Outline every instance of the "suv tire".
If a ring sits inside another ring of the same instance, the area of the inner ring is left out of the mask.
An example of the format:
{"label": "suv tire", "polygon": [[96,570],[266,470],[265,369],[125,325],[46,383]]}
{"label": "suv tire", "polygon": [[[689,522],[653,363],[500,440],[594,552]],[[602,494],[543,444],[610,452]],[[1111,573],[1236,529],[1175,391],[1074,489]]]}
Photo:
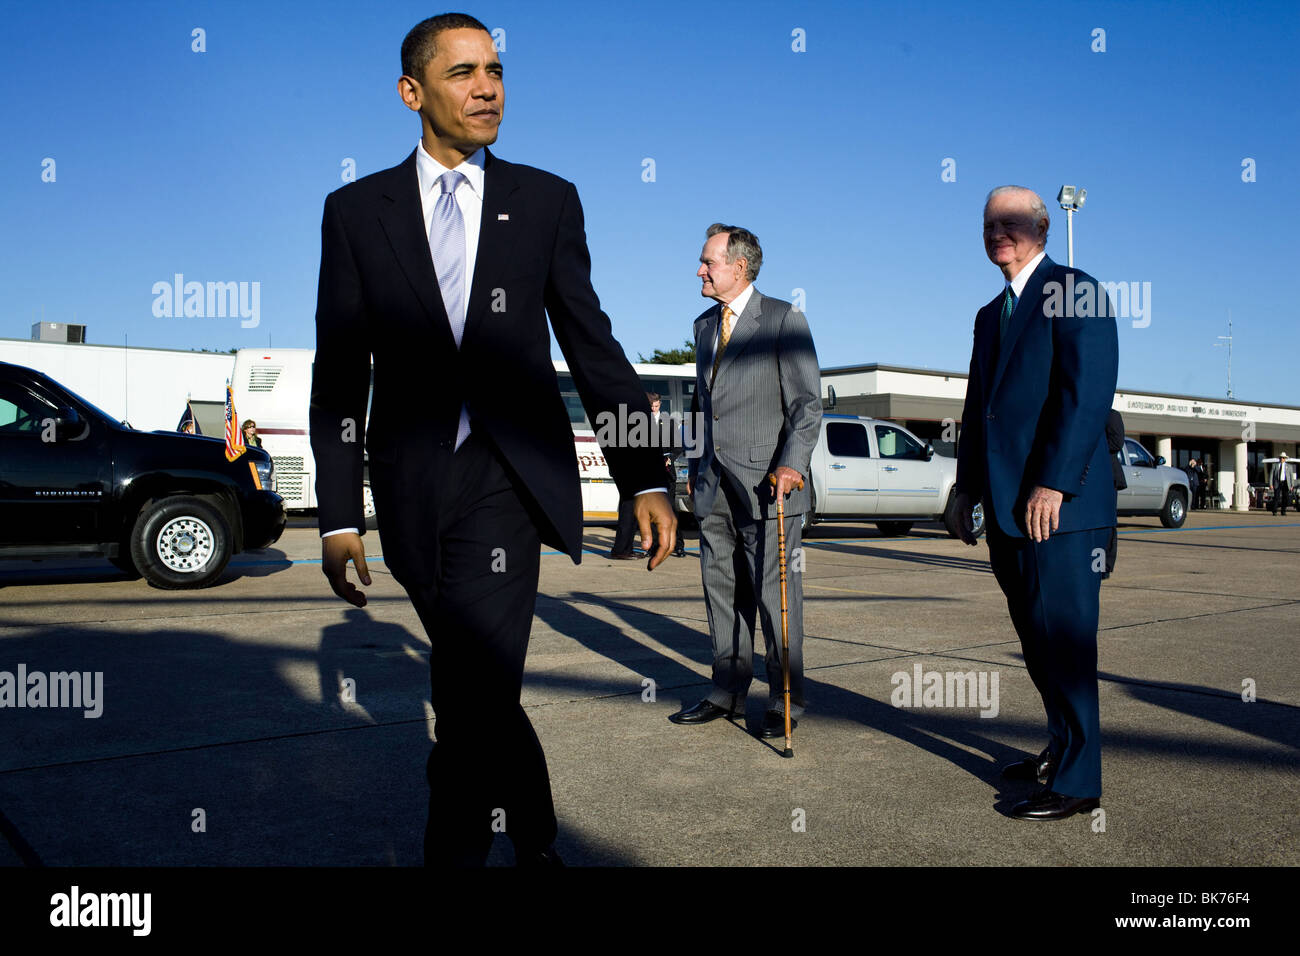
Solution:
{"label": "suv tire", "polygon": [[135,566],[153,586],[164,589],[191,589],[208,586],[225,568],[232,554],[232,536],[225,517],[211,504],[196,497],[180,496],[155,500],[143,508],[131,533],[131,559]]}

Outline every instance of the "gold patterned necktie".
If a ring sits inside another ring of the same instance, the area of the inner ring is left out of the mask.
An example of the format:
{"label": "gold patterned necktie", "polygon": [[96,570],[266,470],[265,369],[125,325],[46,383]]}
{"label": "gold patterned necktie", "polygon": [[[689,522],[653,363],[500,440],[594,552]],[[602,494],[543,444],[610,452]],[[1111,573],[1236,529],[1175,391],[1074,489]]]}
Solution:
{"label": "gold patterned necktie", "polygon": [[731,336],[733,312],[729,306],[724,305],[722,311],[722,322],[720,330],[717,351],[712,369],[710,383],[711,388],[715,379],[720,361]]}

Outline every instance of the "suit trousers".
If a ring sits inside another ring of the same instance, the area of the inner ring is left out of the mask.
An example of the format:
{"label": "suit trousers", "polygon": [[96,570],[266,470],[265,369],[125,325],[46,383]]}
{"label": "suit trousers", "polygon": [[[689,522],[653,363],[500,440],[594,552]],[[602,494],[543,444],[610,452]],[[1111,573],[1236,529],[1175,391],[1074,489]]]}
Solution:
{"label": "suit trousers", "polygon": [[[765,666],[768,683],[768,710],[784,713],[777,521],[752,518],[744,492],[733,488],[724,475],[711,513],[699,519],[701,563],[707,615],[713,646],[712,690],[707,698],[715,705],[743,712],[753,675],[754,631],[756,616],[760,616],[766,645]],[[802,571],[800,516],[786,517],[787,598],[792,717],[802,715],[805,703],[802,650]]]}
{"label": "suit trousers", "polygon": [[999,530],[988,501],[984,502],[991,567],[1006,598],[1012,622],[1021,642],[1026,669],[1041,697],[1048,720],[1049,748],[1060,760],[1047,785],[1049,789],[1073,797],[1085,798],[1101,796],[1101,772],[1097,661],[1097,637],[1100,585],[1111,528],[1103,528],[1051,535],[1045,542],[1011,537]]}
{"label": "suit trousers", "polygon": [[1271,513],[1276,514],[1280,506],[1282,516],[1285,516],[1290,501],[1291,491],[1289,483],[1283,483],[1274,485],[1270,509]]}
{"label": "suit trousers", "polygon": [[432,583],[407,588],[431,642],[431,693],[436,741],[426,764],[430,795],[425,840],[425,865],[483,865],[496,832],[505,832],[519,851],[540,850],[553,844],[557,828],[544,752],[520,701],[525,658],[536,599],[540,562],[540,539],[534,519],[489,439],[472,432],[447,465],[445,491],[437,503]]}

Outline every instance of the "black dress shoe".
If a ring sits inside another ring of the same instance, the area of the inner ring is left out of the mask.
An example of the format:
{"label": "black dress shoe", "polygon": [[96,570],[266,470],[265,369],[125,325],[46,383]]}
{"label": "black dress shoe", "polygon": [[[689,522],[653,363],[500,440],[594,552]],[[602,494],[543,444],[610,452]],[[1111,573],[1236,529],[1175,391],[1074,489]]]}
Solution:
{"label": "black dress shoe", "polygon": [[1088,813],[1101,805],[1098,797],[1081,798],[1064,795],[1043,788],[1028,799],[1017,804],[1010,811],[1011,816],[1018,819],[1037,820],[1053,820],[1066,818],[1076,813]]}
{"label": "black dress shoe", "polygon": [[1055,755],[1051,754],[1049,749],[1045,749],[1037,758],[1028,758],[1006,765],[1002,770],[1002,777],[1006,779],[1031,781],[1036,779],[1045,784],[1050,774],[1056,767],[1059,761]]}
{"label": "black dress shoe", "polygon": [[716,705],[706,698],[695,705],[670,716],[669,720],[678,724],[696,724],[705,723],[721,717],[733,718],[737,716],[736,712]]}
{"label": "black dress shoe", "polygon": [[644,555],[635,551],[623,552],[615,552],[611,551],[608,555],[609,559],[620,560],[635,560]]}
{"label": "black dress shoe", "polygon": [[[784,737],[784,716],[783,712],[767,711],[765,715],[758,736],[765,739]],[[791,717],[791,733],[797,726],[797,718]]]}
{"label": "black dress shoe", "polygon": [[672,552],[674,557],[686,557],[686,552],[684,548],[679,547]]}
{"label": "black dress shoe", "polygon": [[553,846],[541,850],[529,851],[521,851],[516,847],[516,867],[564,867],[565,865]]}

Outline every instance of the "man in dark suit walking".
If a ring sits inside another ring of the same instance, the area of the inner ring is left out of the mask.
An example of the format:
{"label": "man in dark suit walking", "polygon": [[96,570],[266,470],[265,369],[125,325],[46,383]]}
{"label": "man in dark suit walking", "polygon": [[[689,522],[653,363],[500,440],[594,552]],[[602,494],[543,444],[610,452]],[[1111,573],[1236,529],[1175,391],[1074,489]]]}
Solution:
{"label": "man in dark suit walking", "polygon": [[[485,148],[496,140],[505,100],[501,64],[488,30],[471,16],[450,13],[422,21],[404,39],[399,92],[405,105],[421,117],[422,139],[406,162],[339,189],[325,200],[311,412],[324,572],[336,594],[358,607],[367,599],[345,576],[351,560],[363,584],[370,584],[362,540],[362,440],[370,455],[371,483],[386,564],[410,597],[431,641],[431,694],[438,738],[426,766],[430,795],[424,855],[427,864],[482,865],[498,830],[511,837],[519,863],[554,863],[557,827],[544,754],[520,701],[524,663],[537,589],[542,541],[580,560],[582,509],[572,433],[551,362],[546,314],[593,422],[603,415],[649,415],[644,394],[592,289],[581,207],[574,185],[546,172],[501,161]],[[660,452],[616,442],[603,450],[621,492],[635,500],[643,543],[657,525],[665,542],[649,563],[651,570],[666,558],[676,522],[663,487]],[[373,355],[373,398],[368,426],[365,415]]]}
{"label": "man in dark suit walking", "polygon": [[1098,807],[1101,798],[1101,769],[1097,672],[1097,636],[1100,584],[1109,532],[1116,522],[1116,495],[1104,430],[1117,379],[1118,347],[1116,324],[1105,290],[1088,274],[1058,265],[1044,255],[1050,219],[1041,198],[1024,187],[1002,186],[989,193],[984,212],[985,253],[1004,275],[1004,290],[978,312],[958,454],[956,531],[967,544],[976,545],[969,516],[974,502],[983,501],[991,563],[1022,645],[1025,666],[1042,698],[1048,720],[1049,744],[1040,754],[1005,767],[1005,778],[1043,781],[1047,786],[1010,810],[1013,817],[1038,820],[1060,819]]}
{"label": "man in dark suit walking", "polygon": [[1274,477],[1270,509],[1275,517],[1280,506],[1282,516],[1286,516],[1291,491],[1288,453],[1282,452],[1279,457]]}
{"label": "man in dark suit walking", "polygon": [[[669,717],[675,724],[700,724],[722,717],[743,716],[752,675],[755,615],[762,615],[769,700],[758,734],[771,738],[785,733],[776,497],[789,497],[784,507],[788,555],[800,552],[800,515],[810,506],[809,467],[821,424],[820,372],[811,334],[804,314],[787,302],[762,295],[753,285],[763,261],[758,238],[746,229],[716,223],[708,228],[697,275],[702,281],[701,294],[718,302],[694,321],[698,378],[691,412],[703,425],[700,454],[690,459],[690,491],[700,530],[701,566],[713,652],[712,687],[705,699]],[[802,590],[798,562],[793,562],[787,590],[792,729],[805,704],[802,658]]]}

